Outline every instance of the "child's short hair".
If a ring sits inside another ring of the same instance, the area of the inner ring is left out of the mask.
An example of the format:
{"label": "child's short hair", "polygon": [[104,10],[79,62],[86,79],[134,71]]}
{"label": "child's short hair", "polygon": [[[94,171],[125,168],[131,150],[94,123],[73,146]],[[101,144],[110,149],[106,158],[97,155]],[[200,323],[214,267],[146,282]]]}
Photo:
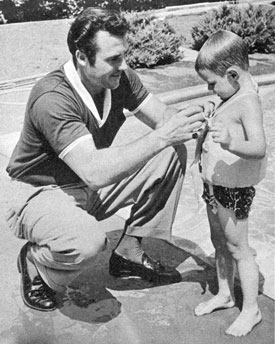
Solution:
{"label": "child's short hair", "polygon": [[206,69],[211,71],[220,76],[224,76],[228,68],[234,65],[240,66],[239,67],[247,72],[249,66],[248,51],[247,45],[244,42],[241,37],[234,33],[229,31],[224,30],[220,30],[215,33],[209,37],[200,50],[195,63],[195,68],[198,73],[200,69],[201,70]]}

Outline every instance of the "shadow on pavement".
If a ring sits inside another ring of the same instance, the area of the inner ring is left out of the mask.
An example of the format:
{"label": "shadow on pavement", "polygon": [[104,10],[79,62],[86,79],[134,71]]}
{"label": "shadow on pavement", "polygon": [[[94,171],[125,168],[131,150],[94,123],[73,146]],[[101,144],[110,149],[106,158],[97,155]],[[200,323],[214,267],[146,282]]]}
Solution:
{"label": "shadow on pavement", "polygon": [[[88,323],[106,323],[117,317],[121,312],[122,303],[113,295],[113,291],[124,293],[154,288],[161,287],[153,283],[136,278],[123,279],[113,277],[108,273],[109,265],[109,259],[112,250],[121,234],[120,230],[107,233],[110,241],[109,248],[98,256],[96,262],[73,282],[68,289],[66,295],[58,295],[59,310],[63,315],[72,319]],[[182,283],[196,283],[200,288],[200,295],[205,294],[207,290],[213,295],[217,294],[218,288],[215,269],[191,254],[164,241],[155,239],[148,238],[143,240],[143,246],[145,251],[153,258],[161,261],[165,265],[176,267],[182,266],[181,271]],[[241,288],[236,284],[235,290],[236,300],[236,306],[241,310],[242,298]],[[190,258],[193,259],[189,263]]]}
{"label": "shadow on pavement", "polygon": [[[99,255],[92,267],[88,269],[74,281],[72,282],[65,295],[58,295],[59,311],[69,318],[90,323],[107,322],[118,316],[121,310],[121,303],[113,296],[112,291],[124,292],[131,291],[137,291],[147,289],[161,287],[151,282],[142,280],[138,278],[130,278],[126,279],[113,277],[108,273],[109,265],[109,259],[112,250],[121,234],[120,230],[107,233],[110,243],[109,248]],[[188,271],[181,272],[183,282],[195,282],[201,285],[201,294],[205,294],[207,287],[212,294],[217,292],[217,286],[215,270],[187,252],[164,241],[155,239],[148,238],[143,240],[143,248],[154,259],[159,260],[165,265],[176,267],[180,266],[191,257],[193,258],[191,265],[186,267]]]}

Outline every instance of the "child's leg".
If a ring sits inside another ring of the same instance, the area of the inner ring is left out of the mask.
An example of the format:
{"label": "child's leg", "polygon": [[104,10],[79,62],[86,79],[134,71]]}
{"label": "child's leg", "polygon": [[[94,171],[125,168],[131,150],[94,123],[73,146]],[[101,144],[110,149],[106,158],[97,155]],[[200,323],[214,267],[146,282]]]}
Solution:
{"label": "child's leg", "polygon": [[241,313],[231,326],[226,331],[226,333],[236,336],[243,336],[250,332],[255,325],[261,321],[261,314],[259,310],[257,302],[258,288],[258,267],[255,261],[255,251],[250,248],[248,242],[248,218],[240,220],[236,218],[234,213],[220,206],[218,211],[219,219],[227,241],[227,245],[236,263],[239,273],[239,274],[243,296],[243,304]]}
{"label": "child's leg", "polygon": [[207,204],[207,210],[211,233],[211,239],[216,251],[215,253],[217,274],[218,282],[219,289],[218,294],[209,300],[198,305],[195,309],[195,313],[197,316],[206,314],[210,313],[216,309],[225,308],[229,308],[234,306],[234,298],[233,294],[234,280],[234,264],[231,253],[229,252],[227,247],[225,238],[219,219],[218,214],[214,214],[211,207]]}

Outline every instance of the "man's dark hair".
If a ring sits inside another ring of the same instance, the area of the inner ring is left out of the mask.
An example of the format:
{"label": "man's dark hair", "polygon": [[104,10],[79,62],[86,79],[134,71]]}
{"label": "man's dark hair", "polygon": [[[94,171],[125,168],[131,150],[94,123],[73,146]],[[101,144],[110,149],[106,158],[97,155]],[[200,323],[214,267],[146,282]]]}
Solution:
{"label": "man's dark hair", "polygon": [[124,17],[118,12],[113,10],[109,10],[98,8],[88,7],[81,12],[76,18],[72,24],[69,31],[67,39],[67,43],[74,60],[74,64],[76,62],[75,55],[76,51],[79,50],[84,53],[87,57],[91,65],[94,65],[96,53],[98,48],[95,40],[95,36],[98,31],[106,31],[113,35],[121,37],[125,36],[128,29],[128,24]]}

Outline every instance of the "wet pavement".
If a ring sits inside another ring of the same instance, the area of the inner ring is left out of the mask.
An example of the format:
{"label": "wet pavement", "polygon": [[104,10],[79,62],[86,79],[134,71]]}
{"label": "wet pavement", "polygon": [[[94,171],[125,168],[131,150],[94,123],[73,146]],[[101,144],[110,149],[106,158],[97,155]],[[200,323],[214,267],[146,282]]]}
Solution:
{"label": "wet pavement", "polygon": [[[274,116],[275,100],[274,96],[275,84],[260,87],[260,93],[263,104],[264,122],[268,145],[268,168],[266,178],[257,186],[257,193],[250,217],[250,244],[256,249],[261,278],[259,302],[263,315],[263,321],[246,337],[237,339],[225,335],[224,331],[238,315],[242,296],[237,282],[236,286],[237,307],[227,310],[222,310],[203,317],[195,317],[193,311],[196,305],[218,291],[213,264],[213,248],[210,241],[208,224],[204,208],[197,200],[194,193],[194,186],[189,169],[187,172],[178,210],[173,228],[173,243],[150,239],[144,240],[145,249],[155,258],[160,258],[164,263],[176,266],[184,280],[179,284],[158,286],[137,279],[131,280],[115,279],[108,274],[108,258],[120,234],[124,223],[123,218],[127,216],[127,208],[105,222],[106,231],[110,241],[109,249],[99,256],[94,265],[74,282],[64,297],[59,296],[59,309],[50,313],[43,313],[29,309],[23,305],[19,289],[19,275],[16,269],[16,257],[24,241],[15,238],[8,230],[2,211],[0,218],[0,231],[1,235],[0,250],[1,263],[0,268],[1,277],[0,286],[0,344],[91,344],[140,344],[192,344],[238,343],[245,344],[274,344],[274,202],[275,120]],[[0,184],[1,190],[0,209],[4,208],[8,185],[4,170],[23,123],[24,108],[31,87],[16,88],[0,93]],[[149,130],[133,117],[129,117],[116,142],[131,140]],[[159,85],[154,78],[144,77],[141,72],[141,77],[148,88],[154,91],[151,85]],[[194,141],[187,144],[189,154],[188,161],[191,162],[194,151]],[[179,103],[177,107],[183,107],[185,103]],[[169,69],[170,78],[174,76]],[[174,74],[179,73],[175,67]],[[187,103],[198,101],[194,99]]]}

